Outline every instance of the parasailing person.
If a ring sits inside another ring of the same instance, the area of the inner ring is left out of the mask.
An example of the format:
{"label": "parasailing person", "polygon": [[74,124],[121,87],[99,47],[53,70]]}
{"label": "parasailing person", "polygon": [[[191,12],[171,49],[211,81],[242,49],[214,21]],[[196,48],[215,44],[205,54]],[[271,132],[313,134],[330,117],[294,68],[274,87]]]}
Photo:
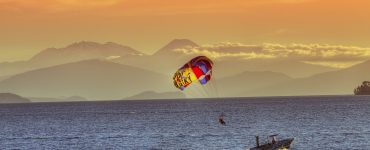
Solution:
{"label": "parasailing person", "polygon": [[224,115],[225,117],[224,113],[221,113],[220,117],[219,115],[219,123],[223,125],[226,125],[226,123],[224,119]]}

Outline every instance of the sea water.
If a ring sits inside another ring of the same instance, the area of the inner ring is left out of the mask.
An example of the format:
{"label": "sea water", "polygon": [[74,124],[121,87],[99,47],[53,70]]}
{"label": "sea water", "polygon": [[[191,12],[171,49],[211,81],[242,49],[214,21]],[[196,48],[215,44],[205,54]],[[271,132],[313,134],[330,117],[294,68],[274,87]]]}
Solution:
{"label": "sea water", "polygon": [[[276,97],[254,98],[227,98],[188,100],[160,100],[126,101],[80,102],[52,103],[8,104],[0,104],[0,149],[122,149],[126,150],[135,149],[212,149],[247,149],[255,146],[255,136],[259,134],[261,143],[265,142],[267,136],[273,134],[279,134],[278,138],[295,138],[292,149],[299,150],[315,149],[326,150],[370,149],[370,96],[314,96],[312,97]],[[221,113],[225,114],[226,126],[218,124],[218,118]]]}

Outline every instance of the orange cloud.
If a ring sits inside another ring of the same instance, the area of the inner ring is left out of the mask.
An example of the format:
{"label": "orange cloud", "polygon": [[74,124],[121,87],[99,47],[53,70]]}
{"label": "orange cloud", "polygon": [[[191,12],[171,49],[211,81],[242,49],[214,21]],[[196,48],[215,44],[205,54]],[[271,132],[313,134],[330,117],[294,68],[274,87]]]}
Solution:
{"label": "orange cloud", "polygon": [[227,58],[233,58],[238,57],[236,58],[251,59],[266,59],[275,58],[276,56],[270,54],[266,54],[253,52],[220,52],[208,50],[206,49],[191,48],[189,49],[175,49],[174,51],[183,53],[189,55],[204,55],[210,57],[214,59]]}

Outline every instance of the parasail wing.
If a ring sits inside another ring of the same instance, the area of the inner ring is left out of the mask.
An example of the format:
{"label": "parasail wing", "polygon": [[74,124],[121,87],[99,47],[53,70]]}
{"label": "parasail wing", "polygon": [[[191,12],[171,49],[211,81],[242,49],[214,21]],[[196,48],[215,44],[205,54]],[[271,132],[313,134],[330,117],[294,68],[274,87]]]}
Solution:
{"label": "parasail wing", "polygon": [[208,58],[205,56],[199,56],[194,58],[187,63],[182,67],[176,71],[173,78],[175,87],[180,89],[183,90],[188,86],[194,82],[199,80],[199,83],[203,85],[205,84],[211,79],[212,73],[213,62]]}

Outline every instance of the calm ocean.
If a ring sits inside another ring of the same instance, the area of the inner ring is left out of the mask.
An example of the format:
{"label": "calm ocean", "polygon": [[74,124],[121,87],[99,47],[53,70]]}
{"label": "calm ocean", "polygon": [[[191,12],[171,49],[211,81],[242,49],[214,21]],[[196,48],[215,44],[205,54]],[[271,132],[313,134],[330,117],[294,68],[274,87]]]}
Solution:
{"label": "calm ocean", "polygon": [[[299,150],[308,150],[312,149],[329,150],[370,149],[370,97],[364,96],[315,96],[313,97],[279,97],[257,98],[234,98],[191,100],[166,100],[132,101],[80,102],[58,103],[8,104],[0,104],[0,149],[122,149],[126,150],[135,149],[141,150],[152,149],[209,149],[213,150],[220,149],[245,149],[255,146],[255,135],[260,135],[262,142],[268,134],[279,134],[280,139],[294,137],[295,139],[292,149]],[[218,117],[223,111],[225,115],[226,127],[218,124]]]}

